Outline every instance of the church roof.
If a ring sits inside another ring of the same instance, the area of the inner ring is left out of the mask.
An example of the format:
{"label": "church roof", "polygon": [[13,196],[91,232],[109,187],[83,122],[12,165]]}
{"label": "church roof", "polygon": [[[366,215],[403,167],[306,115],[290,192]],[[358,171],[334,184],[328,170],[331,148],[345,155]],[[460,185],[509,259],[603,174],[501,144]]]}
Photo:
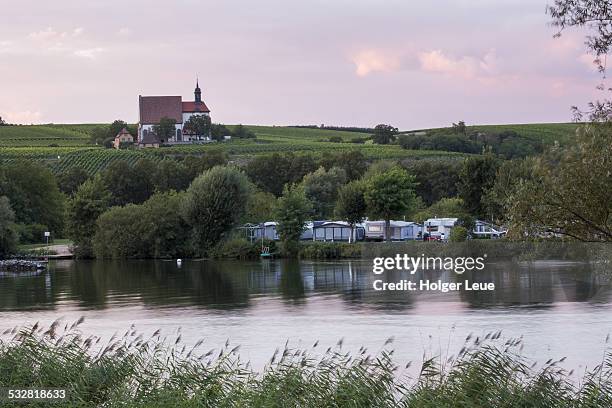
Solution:
{"label": "church roof", "polygon": [[139,98],[140,124],[154,124],[159,123],[161,118],[165,117],[173,119],[178,123],[182,123],[182,100],[181,96],[140,96]]}
{"label": "church roof", "polygon": [[200,112],[209,113],[210,111],[209,109],[204,102],[197,103],[192,101],[185,101],[187,102],[182,102],[182,112],[192,113],[193,112]]}

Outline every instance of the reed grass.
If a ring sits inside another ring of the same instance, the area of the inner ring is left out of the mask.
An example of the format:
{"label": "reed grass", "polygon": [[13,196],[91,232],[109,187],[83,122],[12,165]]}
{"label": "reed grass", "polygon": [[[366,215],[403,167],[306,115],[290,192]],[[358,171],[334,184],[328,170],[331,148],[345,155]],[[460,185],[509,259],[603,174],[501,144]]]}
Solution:
{"label": "reed grass", "polygon": [[[184,345],[180,330],[165,338],[159,330],[147,337],[132,328],[106,341],[94,336],[84,337],[79,330],[80,320],[70,325],[55,321],[48,329],[37,325],[4,331],[0,344],[0,387],[67,388],[69,399],[65,402],[36,402],[28,406],[122,407],[437,407],[612,407],[612,354],[605,353],[601,364],[578,377],[562,368],[564,358],[539,364],[530,361],[521,355],[522,339],[504,340],[500,332],[487,334],[483,339],[469,335],[458,356],[425,358],[417,375],[413,378],[406,375],[410,363],[400,368],[394,362],[391,338],[380,351],[370,355],[364,347],[355,353],[343,352],[342,342],[325,350],[316,343],[308,350],[279,348],[262,371],[258,372],[240,360],[240,349],[227,343],[221,348],[207,350],[203,339],[192,346]],[[1,406],[12,406],[6,401],[0,401]]]}

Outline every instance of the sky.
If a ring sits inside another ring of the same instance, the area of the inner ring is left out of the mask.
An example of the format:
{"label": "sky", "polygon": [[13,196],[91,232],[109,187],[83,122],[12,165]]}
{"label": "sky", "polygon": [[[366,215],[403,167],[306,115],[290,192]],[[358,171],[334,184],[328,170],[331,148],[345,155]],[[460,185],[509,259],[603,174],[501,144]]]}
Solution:
{"label": "sky", "polygon": [[547,0],[447,0],[429,1],[397,0],[232,0],[214,1],[192,0],[56,0],[50,1],[0,0],[0,116],[12,123],[106,123],[120,118],[134,124],[138,119],[138,95],[182,95],[184,100],[192,100],[196,75],[214,123],[279,125],[316,124],[371,127],[384,122],[405,130],[447,126],[462,119],[469,124],[561,122],[571,121],[571,105],[583,106],[597,98],[596,86],[601,80],[584,45],[584,32],[574,31],[553,39],[554,30],[545,12]]}

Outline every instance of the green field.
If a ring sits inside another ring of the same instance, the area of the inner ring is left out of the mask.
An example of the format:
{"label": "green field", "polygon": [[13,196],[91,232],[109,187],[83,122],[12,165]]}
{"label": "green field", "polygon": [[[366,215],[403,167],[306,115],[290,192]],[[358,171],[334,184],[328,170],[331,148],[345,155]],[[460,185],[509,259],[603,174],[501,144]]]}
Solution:
{"label": "green field", "polygon": [[[577,129],[582,124],[578,123],[543,123],[539,124],[517,124],[495,125],[483,125],[467,126],[467,132],[473,131],[487,133],[500,133],[506,131],[513,131],[528,139],[541,141],[547,145],[552,144],[556,141],[562,143],[566,142],[575,134]],[[426,129],[420,130],[428,133],[445,130],[449,130],[451,128],[435,128],[433,129]]]}
{"label": "green field", "polygon": [[[28,160],[44,163],[56,172],[75,166],[82,167],[92,174],[104,168],[116,160],[125,160],[132,163],[143,157],[157,160],[188,155],[200,155],[211,149],[224,149],[232,161],[244,161],[256,155],[278,152],[308,153],[318,155],[324,152],[337,152],[358,149],[370,160],[382,159],[423,158],[463,158],[465,154],[452,152],[428,150],[405,150],[396,145],[375,145],[369,141],[364,144],[352,143],[354,139],[366,138],[368,134],[355,132],[273,126],[246,126],[256,134],[256,139],[237,139],[226,142],[203,145],[186,145],[153,149],[113,150],[89,144],[89,131],[99,125],[93,124],[74,124],[72,125],[50,125],[6,126],[0,127],[0,163]],[[549,124],[498,125],[470,126],[467,129],[482,132],[497,132],[512,130],[528,138],[540,140],[547,144],[551,144],[556,140],[564,142],[574,133],[578,125],[567,123]],[[343,141],[335,143],[328,141],[331,136],[340,137]],[[424,130],[429,133],[443,129]]]}

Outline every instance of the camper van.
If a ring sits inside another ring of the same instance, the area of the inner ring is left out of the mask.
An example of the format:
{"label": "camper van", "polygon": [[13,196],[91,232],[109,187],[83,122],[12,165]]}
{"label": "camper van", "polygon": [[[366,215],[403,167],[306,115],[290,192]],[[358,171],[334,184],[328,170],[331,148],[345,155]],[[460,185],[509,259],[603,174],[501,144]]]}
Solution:
{"label": "camper van", "polygon": [[449,239],[452,228],[457,224],[458,218],[431,218],[424,221],[423,234],[428,234],[430,240],[435,240],[446,241]]}

